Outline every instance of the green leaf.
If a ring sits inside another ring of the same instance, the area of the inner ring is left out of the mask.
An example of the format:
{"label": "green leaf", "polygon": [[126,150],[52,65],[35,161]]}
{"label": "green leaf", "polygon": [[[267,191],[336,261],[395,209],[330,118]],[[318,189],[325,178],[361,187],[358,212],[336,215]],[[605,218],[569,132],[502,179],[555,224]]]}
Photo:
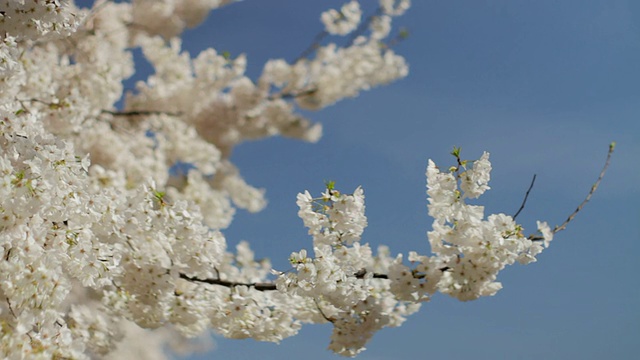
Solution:
{"label": "green leaf", "polygon": [[456,147],[454,146],[453,150],[450,154],[457,158],[461,157],[460,156],[461,149],[460,147]]}
{"label": "green leaf", "polygon": [[334,190],[335,188],[335,181],[329,180],[324,182],[327,190]]}

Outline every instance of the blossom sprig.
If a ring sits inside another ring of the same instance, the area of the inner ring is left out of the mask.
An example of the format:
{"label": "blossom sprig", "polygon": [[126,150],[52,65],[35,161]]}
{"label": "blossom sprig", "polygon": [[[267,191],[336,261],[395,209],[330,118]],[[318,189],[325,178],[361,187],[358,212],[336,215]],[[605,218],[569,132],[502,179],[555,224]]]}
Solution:
{"label": "blossom sprig", "polygon": [[321,18],[322,21],[325,26],[325,31],[330,34],[346,35],[356,29],[360,22],[362,13],[358,1],[350,1],[342,6],[340,10],[331,9],[322,13]]}
{"label": "blossom sprig", "polygon": [[[402,255],[392,258],[384,251],[374,256],[368,245],[359,242],[366,223],[364,215],[364,195],[360,187],[352,194],[341,193],[335,187],[335,183],[329,182],[320,197],[314,198],[307,192],[298,195],[299,214],[313,239],[313,255],[304,249],[291,255],[290,260],[294,271],[281,272],[276,282],[277,289],[293,296],[312,299],[323,319],[332,323],[334,327],[330,348],[343,355],[353,356],[363,349],[370,336],[382,327],[396,325],[435,293],[440,292],[465,301],[493,295],[503,286],[495,280],[501,270],[517,261],[524,264],[535,261],[535,257],[548,245],[552,235],[545,223],[538,222],[538,226],[545,239],[544,247],[522,235],[523,228],[508,215],[496,214],[484,219],[482,206],[466,204],[466,198],[477,198],[488,189],[491,167],[486,151],[477,161],[463,161],[460,157],[460,149],[455,149],[456,164],[451,172],[441,172],[431,160],[427,169],[427,189],[429,214],[434,217],[433,230],[428,233],[433,255],[423,255],[411,251],[408,257],[410,265],[405,264]],[[357,236],[350,242],[343,242],[341,228],[350,227]],[[375,327],[366,327],[372,316],[377,318]],[[396,313],[393,321],[382,314]]]}
{"label": "blossom sprig", "polygon": [[406,315],[416,310],[417,306],[405,307],[404,303],[392,299],[386,274],[375,274],[373,253],[367,244],[359,244],[360,237],[367,223],[364,213],[364,193],[360,187],[351,194],[339,192],[333,182],[328,182],[325,190],[319,198],[314,198],[307,192],[298,195],[299,215],[303,220],[313,238],[313,256],[304,249],[291,255],[290,259],[294,271],[281,272],[276,282],[278,290],[288,295],[312,300],[316,308],[316,321],[322,322],[329,321],[335,326],[329,348],[342,355],[353,356],[364,349],[364,345],[376,331],[385,326],[392,326],[400,324]]}

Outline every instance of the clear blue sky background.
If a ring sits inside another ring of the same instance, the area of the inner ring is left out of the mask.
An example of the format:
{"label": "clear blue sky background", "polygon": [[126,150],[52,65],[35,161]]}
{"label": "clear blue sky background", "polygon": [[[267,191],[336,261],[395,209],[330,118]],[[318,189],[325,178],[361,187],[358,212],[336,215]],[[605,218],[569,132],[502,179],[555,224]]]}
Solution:
{"label": "clear blue sky background", "polygon": [[[602,167],[610,141],[618,141],[610,170],[597,193],[566,231],[560,233],[535,265],[508,267],[499,278],[505,287],[496,296],[465,304],[439,294],[401,327],[379,332],[359,359],[635,359],[640,353],[640,218],[639,205],[640,109],[640,1],[415,1],[410,11],[395,22],[410,29],[411,37],[394,48],[411,64],[409,77],[308,116],[324,124],[324,136],[317,145],[278,138],[242,144],[232,156],[249,183],[266,188],[270,206],[259,215],[240,214],[225,234],[231,246],[243,239],[250,241],[258,257],[269,257],[277,268],[286,270],[288,254],[310,246],[310,240],[296,213],[295,194],[306,189],[318,194],[325,179],[335,180],[342,191],[351,191],[360,184],[365,190],[369,223],[363,242],[389,245],[394,253],[416,250],[428,254],[426,235],[432,220],[427,216],[424,173],[428,157],[444,167],[454,159],[448,154],[454,145],[462,147],[464,158],[478,158],[484,149],[492,153],[492,190],[482,198],[488,212],[515,213],[534,173],[538,179],[519,221],[532,233],[537,219],[559,225],[584,198]],[[295,59],[321,29],[319,14],[328,7],[338,7],[343,1],[247,0],[215,11],[204,25],[185,34],[184,47],[194,55],[206,47],[249,56],[249,74],[255,78],[268,58]],[[191,359],[337,359],[327,349],[330,325],[306,326],[299,335],[277,344],[218,339],[215,352]],[[370,10],[374,1],[363,0]]]}

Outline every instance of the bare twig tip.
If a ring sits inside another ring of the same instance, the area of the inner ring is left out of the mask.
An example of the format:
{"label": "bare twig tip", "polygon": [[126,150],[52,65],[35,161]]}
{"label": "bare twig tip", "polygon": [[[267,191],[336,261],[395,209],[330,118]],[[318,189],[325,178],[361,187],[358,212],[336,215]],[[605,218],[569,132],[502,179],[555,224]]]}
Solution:
{"label": "bare twig tip", "polygon": [[534,174],[531,182],[530,185],[525,194],[525,196],[522,203],[520,207],[514,215],[513,217],[514,221],[516,218],[524,208],[529,195],[534,185],[536,178],[536,174]]}
{"label": "bare twig tip", "polygon": [[555,227],[553,231],[554,234],[567,228],[566,227],[575,217],[582,209],[591,198],[595,192],[603,178],[609,166],[611,157],[613,152],[615,148],[616,143],[615,141],[610,143],[608,152],[606,160],[604,165],[596,181],[592,186],[589,192],[583,201],[576,209],[573,213],[569,215],[567,219],[560,225]]}

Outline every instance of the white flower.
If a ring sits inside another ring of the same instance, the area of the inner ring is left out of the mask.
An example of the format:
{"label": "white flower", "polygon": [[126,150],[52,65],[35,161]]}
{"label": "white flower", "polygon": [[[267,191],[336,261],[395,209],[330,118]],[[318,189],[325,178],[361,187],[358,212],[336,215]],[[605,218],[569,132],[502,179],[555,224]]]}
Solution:
{"label": "white flower", "polygon": [[543,237],[543,241],[545,248],[548,248],[550,242],[553,238],[553,232],[550,228],[546,222],[537,221],[537,228],[540,233],[541,233]]}
{"label": "white flower", "polygon": [[460,188],[464,192],[464,196],[470,198],[477,198],[490,188],[488,185],[490,178],[491,164],[489,161],[489,153],[484,152],[481,158],[473,163],[473,168],[466,171],[461,174],[461,184]]}

